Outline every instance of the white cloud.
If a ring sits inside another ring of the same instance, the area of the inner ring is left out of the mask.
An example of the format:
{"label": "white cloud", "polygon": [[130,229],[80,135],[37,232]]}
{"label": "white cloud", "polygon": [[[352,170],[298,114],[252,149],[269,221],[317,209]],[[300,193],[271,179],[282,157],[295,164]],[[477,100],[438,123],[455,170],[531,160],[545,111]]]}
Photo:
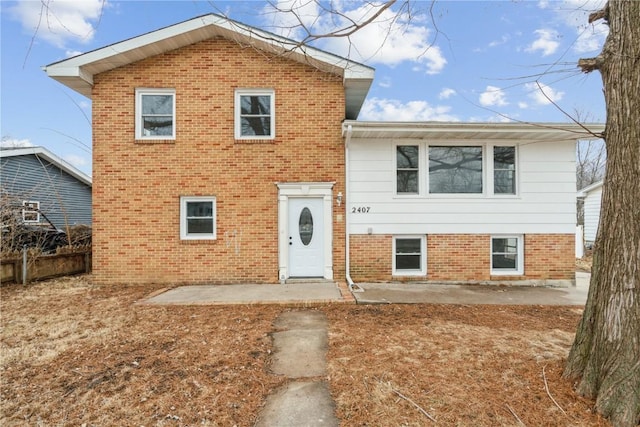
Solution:
{"label": "white cloud", "polygon": [[378,85],[381,87],[386,88],[390,88],[392,85],[391,79],[387,76],[379,80]]}
{"label": "white cloud", "polygon": [[93,22],[98,20],[106,3],[101,0],[58,0],[56,1],[20,1],[9,10],[15,19],[20,21],[24,29],[31,33],[37,33],[37,37],[43,39],[57,47],[64,48],[68,42],[72,41],[76,42],[87,43],[91,41],[95,33],[96,29]]}
{"label": "white cloud", "polygon": [[538,105],[547,105],[553,102],[557,102],[561,100],[564,96],[564,92],[558,91],[547,85],[540,83],[525,83],[525,89],[530,92],[528,96]]}
{"label": "white cloud", "polygon": [[364,102],[360,115],[360,119],[374,121],[459,121],[459,118],[449,113],[452,107],[446,106],[431,106],[427,101],[411,101],[404,103],[398,100],[373,98]]}
{"label": "white cloud", "polygon": [[589,14],[604,7],[606,0],[564,0],[551,2],[547,1],[541,1],[538,7],[552,10],[556,15],[558,20],[563,24],[575,30],[576,38],[573,44],[572,48],[577,54],[597,51],[601,49],[608,34],[609,28],[602,19],[591,24],[587,23]]}
{"label": "white cloud", "polygon": [[454,89],[448,88],[443,88],[438,95],[439,99],[448,99],[452,96],[456,95],[457,93]]}
{"label": "white cloud", "polygon": [[530,106],[526,103],[527,102],[522,101],[518,102],[518,107],[521,109],[526,109]]}
{"label": "white cloud", "polygon": [[532,52],[541,51],[543,56],[553,55],[557,50],[560,44],[558,41],[559,35],[555,30],[549,29],[539,29],[533,32],[539,37],[529,45],[525,50],[528,52]]}
{"label": "white cloud", "polygon": [[[431,74],[436,74],[442,71],[447,62],[440,48],[429,41],[431,32],[425,23],[429,21],[417,15],[408,16],[391,10],[385,10],[374,21],[347,37],[329,37],[320,39],[316,45],[321,48],[352,60],[369,64],[380,64],[395,66],[406,61],[414,62],[419,70]],[[312,34],[323,35],[334,33],[337,28],[348,28],[352,22],[364,22],[378,10],[369,3],[355,2],[334,2],[333,6],[338,13],[328,13],[315,2],[296,0],[280,0],[276,5],[279,10],[295,10],[295,14],[282,12],[276,14],[270,5],[265,7],[265,15],[271,17],[270,22],[264,24],[272,31],[278,32],[284,36],[300,40],[307,35],[302,31],[301,22]]]}
{"label": "white cloud", "polygon": [[2,137],[2,140],[0,142],[0,147],[5,148],[15,148],[32,147],[34,146],[29,139],[17,139],[9,137]]}
{"label": "white cloud", "polygon": [[89,164],[89,161],[85,158],[81,156],[73,154],[69,154],[64,156],[64,160],[65,160],[72,165],[76,167],[80,168]]}
{"label": "white cloud", "polygon": [[497,87],[488,85],[484,92],[480,94],[479,101],[480,105],[485,107],[496,106],[505,106],[509,104],[506,100],[506,96],[503,90]]}

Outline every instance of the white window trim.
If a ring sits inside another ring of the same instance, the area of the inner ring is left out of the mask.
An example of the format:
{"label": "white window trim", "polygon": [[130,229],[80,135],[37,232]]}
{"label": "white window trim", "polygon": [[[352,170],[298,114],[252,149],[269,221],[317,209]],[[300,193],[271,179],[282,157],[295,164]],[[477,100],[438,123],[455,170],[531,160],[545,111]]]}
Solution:
{"label": "white window trim", "polygon": [[[424,173],[425,167],[424,144],[414,141],[402,141],[393,143],[394,175],[393,187],[394,189],[394,196],[401,198],[414,198],[422,196],[425,186],[425,178]],[[397,146],[418,146],[418,193],[399,193],[397,190],[397,174],[398,170],[397,163]]]}
{"label": "white window trim", "polygon": [[[26,200],[21,204],[23,205],[22,214],[22,219],[24,223],[39,223],[40,221],[40,211],[39,213],[40,206],[40,202],[38,201],[34,201]],[[34,220],[28,220],[24,217],[26,213],[35,213],[36,215],[36,219]],[[35,210],[32,208],[27,209],[27,204],[31,204],[35,205]]]}
{"label": "white window trim", "polygon": [[[490,250],[489,258],[491,268],[490,273],[493,276],[509,276],[524,275],[524,235],[501,235],[491,235],[489,248]],[[493,269],[493,238],[517,238],[517,264],[515,270],[511,269]]]}
{"label": "white window trim", "polygon": [[[427,265],[426,242],[426,235],[393,235],[392,254],[392,276],[426,276],[427,272]],[[421,263],[420,270],[396,270],[396,239],[420,239],[421,245]]]}
{"label": "white window trim", "polygon": [[[275,117],[276,113],[275,108],[275,91],[272,89],[236,89],[234,99],[234,131],[236,140],[271,140],[275,139],[276,131],[276,124]],[[270,125],[271,135],[242,135],[241,122],[241,105],[240,100],[241,96],[263,96],[268,94],[270,97]]]}
{"label": "white window trim", "polygon": [[[520,147],[518,143],[512,141],[496,142],[487,141],[480,143],[474,143],[470,141],[432,141],[431,143],[412,140],[405,141],[395,141],[392,145],[393,152],[392,157],[394,162],[393,166],[394,176],[393,174],[394,198],[421,198],[425,197],[437,199],[453,199],[457,198],[472,199],[485,198],[489,197],[494,198],[520,198],[521,193],[519,155]],[[481,193],[429,193],[429,146],[475,146],[482,147],[482,170],[483,190]],[[397,161],[396,147],[399,145],[418,145],[419,149],[419,194],[409,194],[397,193]],[[515,147],[515,172],[516,190],[515,194],[506,194],[494,193],[494,169],[493,146],[508,146]]]}
{"label": "white window trim", "polygon": [[[157,88],[136,88],[135,93],[135,140],[176,140],[176,124],[177,120],[176,113],[176,93],[175,89]],[[172,110],[173,120],[172,135],[159,135],[147,136],[143,135],[142,104],[142,95],[170,95],[173,97]]]}
{"label": "white window trim", "polygon": [[[487,175],[487,184],[488,194],[495,197],[504,198],[515,198],[519,197],[520,191],[520,183],[519,178],[520,174],[519,161],[519,148],[518,144],[512,143],[496,143],[487,145],[487,152],[491,153],[491,157],[490,163],[491,173]],[[515,194],[503,193],[495,193],[494,190],[494,160],[493,155],[494,151],[494,147],[515,147],[515,155],[514,164],[515,170],[514,177],[516,190]]]}
{"label": "white window trim", "polygon": [[[181,240],[217,240],[217,215],[216,196],[180,196],[180,236]],[[187,202],[198,202],[200,201],[209,201],[213,203],[213,233],[209,234],[204,234],[200,233],[191,235],[187,233]]]}

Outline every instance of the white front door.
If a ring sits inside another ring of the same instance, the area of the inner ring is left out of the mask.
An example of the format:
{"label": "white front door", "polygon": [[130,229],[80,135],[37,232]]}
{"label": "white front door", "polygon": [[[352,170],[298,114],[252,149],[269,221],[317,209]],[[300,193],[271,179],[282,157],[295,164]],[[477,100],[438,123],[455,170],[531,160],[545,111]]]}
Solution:
{"label": "white front door", "polygon": [[289,198],[289,207],[288,216],[289,220],[288,229],[289,261],[289,277],[324,277],[324,235],[323,198],[305,197],[307,198]]}

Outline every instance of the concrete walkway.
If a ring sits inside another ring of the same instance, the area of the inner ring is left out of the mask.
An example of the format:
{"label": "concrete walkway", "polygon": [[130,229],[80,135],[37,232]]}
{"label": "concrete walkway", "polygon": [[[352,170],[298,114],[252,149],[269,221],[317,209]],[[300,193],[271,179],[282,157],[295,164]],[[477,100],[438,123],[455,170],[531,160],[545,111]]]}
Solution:
{"label": "concrete walkway", "polygon": [[328,322],[324,313],[313,311],[283,312],[275,321],[274,326],[277,331],[273,333],[274,349],[271,371],[275,374],[285,376],[293,380],[268,397],[265,405],[258,417],[256,427],[297,427],[301,426],[316,427],[337,427],[339,422],[335,415],[335,404],[331,397],[326,377],[326,355],[328,347]]}
{"label": "concrete walkway", "polygon": [[308,282],[288,284],[259,285],[255,284],[182,286],[165,291],[150,297],[141,303],[149,304],[208,305],[250,304],[287,304],[312,305],[317,304],[355,301],[360,304],[421,303],[448,304],[491,304],[574,305],[585,305],[589,286],[590,273],[576,272],[576,286],[563,288],[512,286],[424,284],[416,283],[392,283],[358,284],[364,291],[351,294],[344,285],[340,286],[331,282]]}
{"label": "concrete walkway", "polygon": [[584,305],[586,301],[589,287],[590,273],[576,272],[576,286],[559,288],[545,287],[475,285],[460,285],[405,283],[375,284],[358,284],[365,292],[353,293],[358,304],[424,303],[453,304],[539,305]]}
{"label": "concrete walkway", "polygon": [[336,284],[331,282],[304,282],[306,283],[261,285],[255,284],[182,286],[171,289],[147,299],[144,303],[157,304],[203,305],[226,304],[290,303],[295,304],[333,302],[344,301],[340,290]]}

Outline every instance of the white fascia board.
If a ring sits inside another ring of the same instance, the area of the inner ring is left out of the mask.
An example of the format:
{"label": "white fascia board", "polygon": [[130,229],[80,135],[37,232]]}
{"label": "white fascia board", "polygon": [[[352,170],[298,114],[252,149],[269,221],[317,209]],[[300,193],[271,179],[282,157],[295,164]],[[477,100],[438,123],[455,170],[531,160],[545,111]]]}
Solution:
{"label": "white fascia board", "polygon": [[577,197],[586,197],[588,193],[599,188],[603,186],[603,180],[599,181],[589,185],[589,186],[585,187],[577,192]]}
{"label": "white fascia board", "polygon": [[[396,137],[400,138],[409,133],[414,134],[419,133],[424,137],[436,137],[441,134],[455,135],[456,138],[467,138],[471,135],[487,133],[499,134],[516,133],[520,134],[524,137],[535,137],[536,135],[553,133],[557,138],[569,140],[600,139],[596,135],[604,131],[605,125],[600,123],[588,123],[581,125],[570,123],[507,123],[485,122],[370,122],[347,120],[343,122],[343,135],[348,127],[352,127],[353,138],[357,138],[359,133],[381,133],[392,134]],[[588,133],[585,129],[590,129]]]}
{"label": "white fascia board", "polygon": [[[78,87],[92,84],[93,75],[119,67],[142,59],[204,40],[216,36],[221,36],[231,40],[265,49],[265,50],[291,57],[298,62],[307,63],[328,72],[340,75],[345,79],[373,79],[374,70],[372,68],[318,49],[303,45],[295,41],[242,24],[214,14],[209,14],[138,36],[83,54],[45,66],[43,70],[51,77],[72,88],[86,95],[86,90],[80,91]],[[78,79],[83,81],[81,85],[72,81]]]}

